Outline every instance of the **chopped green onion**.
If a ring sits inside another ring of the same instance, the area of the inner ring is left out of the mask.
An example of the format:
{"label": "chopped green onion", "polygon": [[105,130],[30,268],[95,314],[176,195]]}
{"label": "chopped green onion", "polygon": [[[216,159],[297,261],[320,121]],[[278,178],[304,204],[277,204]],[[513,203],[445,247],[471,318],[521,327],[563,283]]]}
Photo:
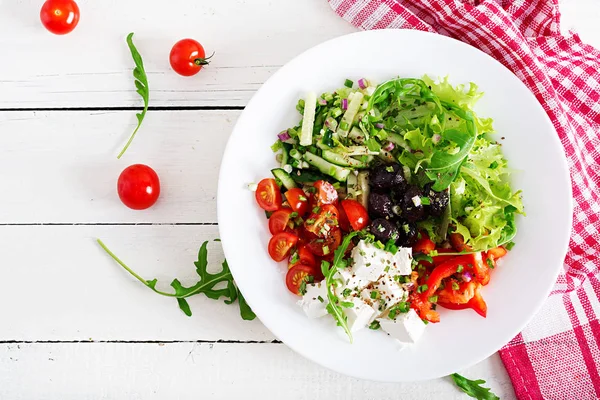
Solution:
{"label": "chopped green onion", "polygon": [[459,290],[459,286],[458,283],[454,282],[452,282],[452,290],[456,291]]}
{"label": "chopped green onion", "polygon": [[330,252],[330,250],[328,246],[323,246],[322,249],[324,255],[328,255]]}
{"label": "chopped green onion", "polygon": [[417,290],[418,293],[422,293],[428,290],[428,285],[426,284],[419,286]]}
{"label": "chopped green onion", "polygon": [[369,326],[369,329],[373,330],[377,330],[381,328],[379,321],[374,320]]}
{"label": "chopped green onion", "polygon": [[426,205],[430,205],[431,203],[430,198],[428,197],[423,197],[419,198],[421,199],[421,204]]}
{"label": "chopped green onion", "polygon": [[511,241],[512,242],[507,243],[505,246],[506,250],[510,251],[515,245],[515,243]]}
{"label": "chopped green onion", "polygon": [[438,300],[438,296],[436,295],[434,296],[429,297],[429,301],[432,303],[436,303]]}
{"label": "chopped green onion", "polygon": [[458,265],[457,269],[457,273],[459,273],[463,272],[464,268],[462,265]]}
{"label": "chopped green onion", "polygon": [[373,299],[377,299],[378,295],[378,292],[374,290],[370,292],[370,298]]}
{"label": "chopped green onion", "polygon": [[344,87],[345,86],[349,88],[352,88],[354,84],[354,82],[352,80],[346,79],[344,83]]}

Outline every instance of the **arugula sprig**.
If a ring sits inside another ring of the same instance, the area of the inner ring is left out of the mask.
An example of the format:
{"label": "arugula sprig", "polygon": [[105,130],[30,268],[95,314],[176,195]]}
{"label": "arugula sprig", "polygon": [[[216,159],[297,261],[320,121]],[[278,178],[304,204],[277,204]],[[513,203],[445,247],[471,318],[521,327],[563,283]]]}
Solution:
{"label": "arugula sprig", "polygon": [[135,64],[136,65],[133,71],[133,75],[135,79],[135,85],[138,93],[142,98],[144,102],[144,107],[142,113],[136,113],[138,124],[122,150],[116,158],[120,159],[131,144],[143,121],[149,106],[149,90],[147,76],[144,67],[142,58],[132,40],[134,34],[133,32],[128,35],[126,40]]}
{"label": "arugula sprig", "polygon": [[480,379],[478,380],[470,380],[454,372],[451,376],[457,386],[461,389],[468,395],[479,400],[500,400],[500,398],[492,392],[491,392],[489,388],[482,387],[481,385],[486,383],[486,381]]}
{"label": "arugula sprig", "polygon": [[[98,243],[107,254],[116,262],[139,281],[156,293],[163,296],[176,298],[180,309],[188,316],[192,315],[190,307],[186,299],[187,298],[197,294],[204,293],[207,297],[217,300],[224,296],[226,304],[233,304],[237,298],[239,302],[241,318],[245,320],[253,320],[256,316],[246,302],[236,285],[226,260],[223,261],[221,271],[213,274],[207,271],[208,262],[207,257],[208,253],[207,249],[208,241],[203,242],[199,250],[198,259],[194,264],[200,279],[196,284],[190,287],[184,287],[177,278],[170,283],[175,293],[164,292],[156,288],[157,283],[157,279],[147,280],[143,278],[130,268],[121,260],[99,239],[96,239]],[[225,287],[221,289],[215,288],[222,283],[226,283]]]}
{"label": "arugula sprig", "polygon": [[326,280],[328,303],[326,307],[327,311],[333,316],[339,326],[343,328],[351,343],[353,342],[353,337],[347,322],[347,317],[342,310],[348,306],[347,302],[340,302],[339,298],[334,292],[336,282],[334,277],[337,271],[346,267],[346,261],[343,259],[351,240],[361,232],[354,231],[347,235],[340,246],[335,250],[333,262],[330,266],[328,262],[323,261],[321,268]]}

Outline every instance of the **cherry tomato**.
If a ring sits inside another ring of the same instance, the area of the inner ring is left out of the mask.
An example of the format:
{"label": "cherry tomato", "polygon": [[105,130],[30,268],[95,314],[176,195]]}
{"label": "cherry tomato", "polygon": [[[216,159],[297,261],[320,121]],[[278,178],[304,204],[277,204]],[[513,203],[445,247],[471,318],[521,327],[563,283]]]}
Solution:
{"label": "cherry tomato", "polygon": [[40,12],[40,19],[45,28],[52,33],[59,35],[67,34],[73,30],[78,24],[80,16],[80,11],[75,1],[71,0],[47,0],[43,5]]}
{"label": "cherry tomato", "polygon": [[350,199],[341,201],[342,207],[346,214],[349,222],[353,230],[359,231],[367,227],[369,223],[369,216],[367,211],[362,204],[355,200]]}
{"label": "cherry tomato", "polygon": [[292,248],[295,246],[298,240],[298,236],[291,233],[286,232],[282,232],[273,236],[270,241],[268,246],[268,250],[269,254],[273,260],[278,262],[282,261],[288,257]]}
{"label": "cherry tomato", "polygon": [[260,181],[257,187],[255,194],[256,200],[258,204],[263,210],[270,211],[275,211],[281,208],[282,204],[282,198],[280,190],[274,178],[267,178]]}
{"label": "cherry tomato", "polygon": [[141,164],[136,164],[130,166],[123,170],[118,179],[117,190],[119,197],[123,203],[128,207],[135,210],[141,210],[146,209],[155,204],[160,194],[160,185],[159,178],[155,171],[148,166]]}
{"label": "cherry tomato", "polygon": [[343,206],[339,206],[341,207],[337,207],[339,212],[339,225],[343,232],[350,232],[351,228],[351,226],[349,222],[348,217],[345,212]]}
{"label": "cherry tomato", "polygon": [[290,221],[293,210],[289,208],[285,207],[274,212],[269,219],[269,229],[272,235],[285,231],[289,226]]}
{"label": "cherry tomato", "polygon": [[310,240],[307,244],[307,248],[315,255],[319,257],[327,257],[332,256],[335,250],[340,246],[342,239],[342,235],[340,229],[334,229],[328,237],[324,238],[318,238]]}
{"label": "cherry tomato", "polygon": [[430,240],[429,236],[425,232],[421,232],[421,237],[413,247],[413,252],[418,253],[428,254],[434,250],[436,246],[434,242]]}
{"label": "cherry tomato", "polygon": [[175,72],[183,76],[191,76],[197,74],[202,68],[204,66],[209,64],[209,60],[212,56],[207,58],[203,47],[197,40],[189,39],[183,39],[174,44],[169,56],[171,66]]}
{"label": "cherry tomato", "polygon": [[288,270],[286,277],[286,284],[289,291],[296,295],[300,295],[300,288],[303,282],[308,282],[311,276],[314,278],[317,272],[314,266],[298,264]]}
{"label": "cherry tomato", "polygon": [[330,204],[326,204],[316,208],[318,208],[318,213],[313,213],[305,220],[304,227],[309,232],[320,237],[325,237],[329,235],[331,231],[337,229],[339,225],[338,218],[339,213],[336,207]]}
{"label": "cherry tomato", "polygon": [[308,196],[306,194],[302,189],[298,188],[292,188],[285,193],[285,196],[292,209],[298,213],[301,217],[305,215],[309,208]]}
{"label": "cherry tomato", "polygon": [[305,244],[300,244],[299,242],[296,252],[290,258],[290,262],[288,265],[288,269],[289,269],[296,265],[301,264],[305,265],[316,266],[317,262],[315,257]]}
{"label": "cherry tomato", "polygon": [[318,206],[326,204],[332,204],[336,203],[338,199],[338,195],[337,191],[332,184],[326,181],[321,180],[314,182],[314,186],[317,190],[315,194],[316,205]]}

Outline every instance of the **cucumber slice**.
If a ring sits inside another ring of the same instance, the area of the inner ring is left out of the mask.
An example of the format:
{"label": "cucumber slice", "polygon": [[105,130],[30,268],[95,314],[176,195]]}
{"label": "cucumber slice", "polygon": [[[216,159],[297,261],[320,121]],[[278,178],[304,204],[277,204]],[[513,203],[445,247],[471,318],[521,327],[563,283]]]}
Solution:
{"label": "cucumber slice", "polygon": [[368,165],[359,160],[355,159],[348,155],[328,150],[323,149],[322,153],[322,157],[326,160],[334,164],[341,166],[348,167],[352,167],[360,169],[368,168]]}
{"label": "cucumber slice", "polygon": [[270,170],[275,177],[275,178],[281,181],[284,187],[289,190],[289,189],[296,188],[297,186],[295,182],[290,175],[284,170],[280,168],[277,168],[277,169]]}
{"label": "cucumber slice", "polygon": [[304,155],[304,159],[311,165],[316,168],[323,173],[332,177],[341,182],[345,182],[348,176],[351,172],[351,170],[331,163],[320,157],[307,151]]}
{"label": "cucumber slice", "polygon": [[307,94],[305,101],[304,113],[303,118],[302,125],[302,129],[300,135],[300,146],[308,146],[312,145],[312,137],[315,119],[317,97],[315,93],[312,92]]}
{"label": "cucumber slice", "polygon": [[357,200],[368,210],[368,203],[370,191],[369,182],[369,171],[361,171],[358,175],[357,180],[358,178],[358,188],[361,193],[357,196]]}
{"label": "cucumber slice", "polygon": [[357,176],[353,173],[352,173],[348,176],[347,181],[347,198],[352,199],[356,199],[358,191],[358,180]]}
{"label": "cucumber slice", "polygon": [[358,144],[364,144],[365,140],[365,136],[363,132],[357,127],[355,125],[350,131],[348,135],[349,138],[354,142]]}
{"label": "cucumber slice", "polygon": [[346,137],[353,125],[355,119],[361,107],[364,96],[361,92],[355,92],[353,95],[351,100],[349,101],[348,108],[342,119],[336,132],[340,137]]}

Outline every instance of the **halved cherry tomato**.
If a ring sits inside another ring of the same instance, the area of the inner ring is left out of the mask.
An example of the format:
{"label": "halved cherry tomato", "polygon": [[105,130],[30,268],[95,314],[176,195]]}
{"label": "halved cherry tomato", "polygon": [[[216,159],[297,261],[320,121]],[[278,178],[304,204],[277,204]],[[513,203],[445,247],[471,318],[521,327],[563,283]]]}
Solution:
{"label": "halved cherry tomato", "polygon": [[325,238],[319,238],[310,240],[307,244],[307,247],[315,256],[328,258],[329,256],[333,255],[334,251],[340,246],[342,239],[342,235],[340,229],[335,229],[331,231],[329,236]]}
{"label": "halved cherry tomato", "polygon": [[[299,244],[296,251],[296,258],[293,253],[288,268],[291,268],[296,265],[299,264],[315,266],[317,265],[315,256],[312,253],[307,247],[308,246]],[[296,259],[294,263],[290,263],[292,259]]]}
{"label": "halved cherry tomato", "polygon": [[412,308],[418,313],[420,318],[432,323],[436,323],[440,321],[440,317],[438,313],[434,310],[432,310],[432,303],[423,296],[414,292],[410,295],[409,300]]}
{"label": "halved cherry tomato", "polygon": [[269,219],[269,228],[270,232],[274,235],[278,233],[286,231],[289,226],[292,212],[293,213],[292,209],[284,207],[274,212]]}
{"label": "halved cherry tomato", "polygon": [[465,241],[463,236],[459,233],[451,233],[449,238],[452,246],[457,252],[469,251],[473,250],[471,246],[465,244]]}
{"label": "halved cherry tomato", "polygon": [[425,232],[421,232],[421,237],[413,247],[413,252],[418,253],[428,254],[434,250],[435,250],[435,244],[434,242],[430,240],[429,236]]}
{"label": "halved cherry tomato", "polygon": [[291,233],[286,232],[282,232],[273,236],[270,241],[268,247],[269,254],[273,260],[278,262],[282,261],[288,257],[292,248],[295,246],[298,240],[298,236]]}
{"label": "halved cherry tomato", "polygon": [[309,265],[297,264],[288,270],[286,277],[286,284],[289,291],[296,295],[300,295],[300,288],[303,282],[308,282],[310,276],[314,278],[317,272],[315,267]]}
{"label": "halved cherry tomato", "polygon": [[317,189],[315,195],[316,205],[318,206],[326,204],[334,204],[338,199],[338,195],[337,191],[332,184],[326,181],[320,180],[315,182],[313,186]]}
{"label": "halved cherry tomato", "polygon": [[486,318],[487,314],[487,305],[482,297],[480,293],[481,285],[479,285],[475,290],[473,297],[465,304],[459,304],[447,303],[440,301],[437,304],[442,307],[453,310],[473,309],[476,312],[483,317]]}
{"label": "halved cherry tomato", "polygon": [[329,203],[318,207],[318,213],[313,213],[305,220],[304,225],[305,229],[309,232],[320,237],[325,237],[329,235],[331,231],[339,228],[339,213],[337,208]]}
{"label": "halved cherry tomato", "polygon": [[440,303],[463,304],[468,303],[474,295],[476,289],[480,284],[474,281],[458,283],[452,279],[445,282],[445,287],[437,292],[438,300]]}
{"label": "halved cherry tomato", "polygon": [[369,216],[367,211],[363,205],[356,200],[348,199],[341,202],[342,207],[344,210],[348,218],[348,220],[353,230],[359,231],[367,227],[369,223]]}
{"label": "halved cherry tomato", "polygon": [[263,210],[270,211],[275,211],[281,208],[282,204],[282,198],[280,190],[274,178],[268,178],[260,181],[257,187],[255,194],[256,200],[258,204]]}
{"label": "halved cherry tomato", "polygon": [[342,207],[336,207],[338,208],[339,216],[339,225],[343,232],[350,232],[351,227],[347,216],[344,210],[344,209],[343,205]]}
{"label": "halved cherry tomato", "polygon": [[306,214],[309,209],[308,197],[302,189],[298,188],[292,188],[285,193],[285,196],[291,208],[296,212],[302,217]]}
{"label": "halved cherry tomato", "polygon": [[[427,299],[434,295],[442,282],[442,280],[451,276],[457,272],[461,265],[463,269],[470,268],[474,268],[474,264],[476,264],[476,254],[470,254],[468,255],[458,256],[439,265],[434,268],[426,282],[427,290],[422,293],[424,298]],[[479,255],[479,259],[481,259],[481,253],[476,253]]]}

